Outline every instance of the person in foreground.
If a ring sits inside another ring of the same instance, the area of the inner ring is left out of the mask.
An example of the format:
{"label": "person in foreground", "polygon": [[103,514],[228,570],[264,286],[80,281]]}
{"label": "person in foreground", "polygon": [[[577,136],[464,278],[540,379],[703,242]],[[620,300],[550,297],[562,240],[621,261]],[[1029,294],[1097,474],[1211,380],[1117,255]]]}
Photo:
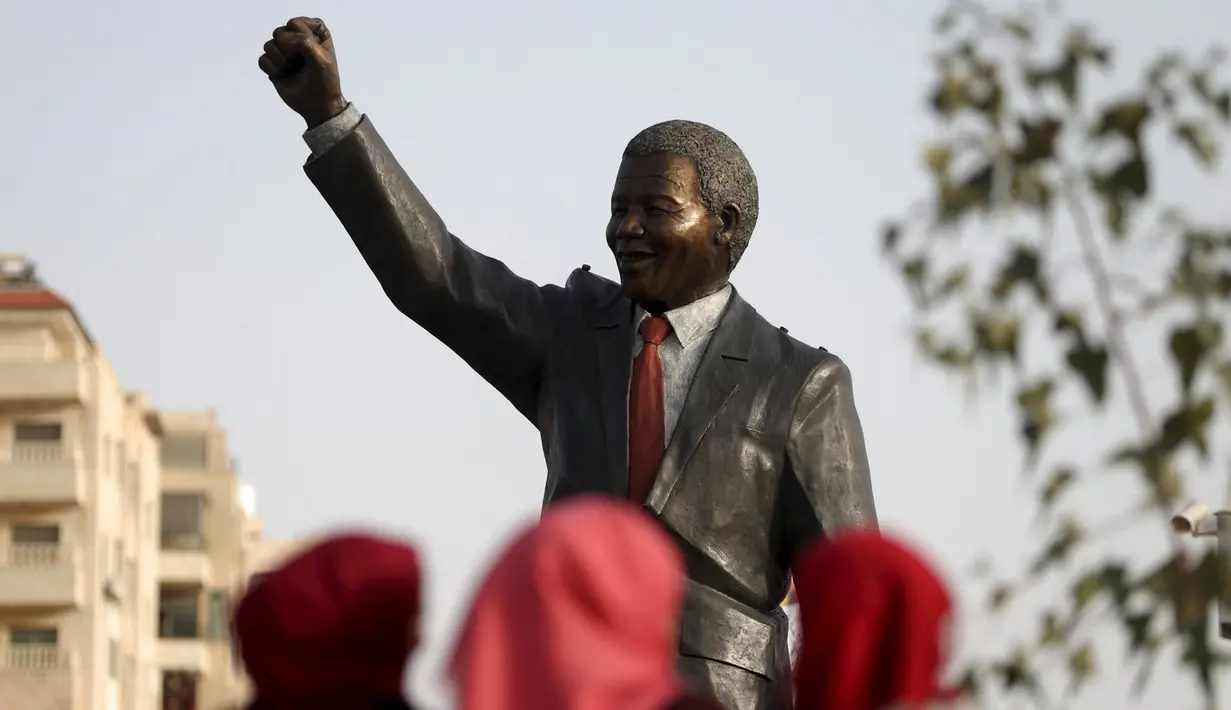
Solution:
{"label": "person in foreground", "polygon": [[255,687],[255,697],[247,710],[411,710],[403,691],[406,665],[418,641],[421,574],[418,552],[404,543],[374,535],[356,533],[336,535],[319,542],[253,584],[242,599],[235,614],[234,629],[245,668]]}
{"label": "person in foreground", "polygon": [[588,496],[554,506],[545,511],[540,522],[518,535],[482,580],[455,647],[449,669],[460,710],[722,710],[717,700],[690,692],[675,668],[678,618],[684,598],[684,571],[681,555],[664,532],[638,508],[608,497]]}
{"label": "person in foreground", "polygon": [[[837,356],[796,340],[761,316],[729,283],[758,222],[759,197],[756,176],[741,149],[721,131],[692,121],[667,121],[642,130],[625,146],[611,197],[605,240],[619,271],[619,284],[579,267],[562,286],[537,286],[456,238],[396,160],[370,120],[343,98],[331,34],[319,19],[297,18],[274,31],[258,61],[283,101],[306,121],[311,158],[303,169],[342,223],[393,305],[460,356],[538,429],[546,462],[544,506],[584,493],[607,493],[646,507],[670,530],[683,551],[690,580],[680,634],[679,667],[696,687],[714,692],[732,710],[771,710],[790,700],[785,617],[781,609],[791,562],[817,536],[851,526],[875,526],[876,517],[864,439],[855,404],[850,371]],[[791,285],[820,309],[834,308],[804,283]],[[550,184],[541,198],[526,202],[550,210]],[[473,209],[484,210],[483,195],[474,195]]]}
{"label": "person in foreground", "polygon": [[947,708],[958,699],[956,691],[943,685],[941,675],[948,660],[952,602],[947,586],[922,556],[903,543],[874,531],[852,531],[817,543],[799,558],[793,572],[802,630],[802,645],[795,669],[796,687],[795,705],[800,710],[914,710]]}

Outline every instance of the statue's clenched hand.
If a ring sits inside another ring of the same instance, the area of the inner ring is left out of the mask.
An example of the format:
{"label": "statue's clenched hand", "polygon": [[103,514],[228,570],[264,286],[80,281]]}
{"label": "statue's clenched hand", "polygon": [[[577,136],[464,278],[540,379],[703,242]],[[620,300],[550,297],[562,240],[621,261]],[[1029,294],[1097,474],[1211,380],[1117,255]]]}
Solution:
{"label": "statue's clenched hand", "polygon": [[310,129],[345,111],[348,102],[343,97],[332,38],[325,24],[318,18],[296,17],[273,31],[271,40],[265,43],[258,65],[274,84],[279,96],[287,106],[304,118]]}

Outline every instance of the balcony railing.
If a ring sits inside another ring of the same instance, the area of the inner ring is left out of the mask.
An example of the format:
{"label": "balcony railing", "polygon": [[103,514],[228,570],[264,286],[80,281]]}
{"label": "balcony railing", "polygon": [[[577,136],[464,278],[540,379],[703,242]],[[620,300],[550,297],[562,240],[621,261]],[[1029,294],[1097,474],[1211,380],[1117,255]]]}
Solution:
{"label": "balcony railing", "polygon": [[60,543],[14,543],[4,548],[0,548],[0,566],[11,567],[41,567],[57,565],[61,562],[64,554],[63,547]]}
{"label": "balcony railing", "polygon": [[87,488],[87,478],[79,449],[73,445],[57,441],[20,441],[0,449],[0,505],[26,505],[30,504],[61,505],[81,504],[85,499]]}
{"label": "balcony railing", "polygon": [[162,550],[193,552],[199,552],[206,550],[206,543],[205,536],[199,532],[175,532],[164,530],[160,532],[160,546]]}
{"label": "balcony railing", "polygon": [[64,667],[69,663],[67,653],[56,644],[14,644],[6,647],[0,645],[0,668],[8,670],[52,670]]}
{"label": "balcony railing", "polygon": [[29,463],[59,462],[72,459],[72,453],[62,442],[55,441],[49,442],[19,442],[13,444],[10,455],[10,460],[14,462]]}

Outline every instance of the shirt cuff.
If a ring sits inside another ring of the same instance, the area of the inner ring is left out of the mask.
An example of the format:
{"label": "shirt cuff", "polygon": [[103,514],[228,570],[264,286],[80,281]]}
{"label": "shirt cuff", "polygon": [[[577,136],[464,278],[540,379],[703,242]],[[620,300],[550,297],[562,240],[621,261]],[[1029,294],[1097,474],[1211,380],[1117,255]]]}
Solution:
{"label": "shirt cuff", "polygon": [[361,121],[362,115],[349,103],[343,112],[321,124],[304,132],[302,137],[312,153],[312,158],[319,158],[344,139],[354,130]]}

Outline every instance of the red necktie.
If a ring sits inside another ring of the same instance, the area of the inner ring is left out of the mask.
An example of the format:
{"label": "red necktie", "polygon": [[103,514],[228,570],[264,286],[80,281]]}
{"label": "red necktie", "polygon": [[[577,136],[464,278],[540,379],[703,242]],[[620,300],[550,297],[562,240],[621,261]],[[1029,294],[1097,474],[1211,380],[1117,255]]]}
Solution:
{"label": "red necktie", "polygon": [[664,417],[664,383],[662,366],[657,347],[671,332],[670,322],[660,317],[646,317],[639,326],[643,346],[634,363],[631,378],[629,398],[628,465],[629,500],[639,504],[643,503],[649,495],[662,460],[665,448]]}

